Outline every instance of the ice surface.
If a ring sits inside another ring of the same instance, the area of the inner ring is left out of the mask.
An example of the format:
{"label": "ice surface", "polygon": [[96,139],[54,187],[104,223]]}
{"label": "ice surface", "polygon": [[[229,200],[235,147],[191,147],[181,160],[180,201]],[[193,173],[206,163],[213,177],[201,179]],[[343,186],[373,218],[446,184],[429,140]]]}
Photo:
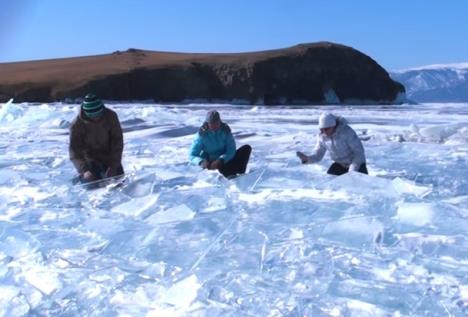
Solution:
{"label": "ice surface", "polygon": [[416,226],[427,226],[431,224],[435,212],[431,204],[423,203],[404,203],[399,206],[397,212],[397,220],[405,224],[408,224]]}
{"label": "ice surface", "polygon": [[146,221],[148,224],[155,225],[174,222],[185,221],[191,220],[195,216],[195,212],[194,212],[187,206],[182,204],[182,205],[164,210],[154,214],[147,218]]}
{"label": "ice surface", "polygon": [[[465,316],[468,312],[468,222],[468,104],[431,104],[395,106],[255,107],[232,105],[186,105],[112,104],[122,122],[125,144],[123,164],[129,178],[122,187],[109,186],[92,190],[70,183],[75,174],[68,157],[68,129],[79,105],[49,104],[37,105],[9,103],[0,106],[0,316],[412,316],[435,315]],[[187,152],[193,137],[207,110],[216,107],[235,134],[238,145],[251,144],[253,151],[247,174],[228,181],[214,171],[204,171],[187,163]],[[311,152],[315,144],[318,116],[324,109],[346,117],[364,143],[370,175],[350,173],[337,177],[325,174],[331,162],[327,156],[319,164],[301,165],[295,151]]]}
{"label": "ice surface", "polygon": [[24,111],[24,107],[22,107],[18,105],[13,104],[13,98],[6,103],[4,104],[0,110],[0,123],[5,124],[13,121],[18,118],[22,115]]}

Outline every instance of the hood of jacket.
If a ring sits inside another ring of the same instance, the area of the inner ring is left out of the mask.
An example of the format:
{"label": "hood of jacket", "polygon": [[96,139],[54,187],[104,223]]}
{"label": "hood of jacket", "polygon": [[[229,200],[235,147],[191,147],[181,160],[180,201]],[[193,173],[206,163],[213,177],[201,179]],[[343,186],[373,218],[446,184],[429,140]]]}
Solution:
{"label": "hood of jacket", "polygon": [[324,133],[320,132],[320,137],[325,139],[330,138],[332,138],[337,135],[341,134],[345,130],[348,125],[348,122],[344,117],[338,116],[337,115],[336,120],[337,124],[334,133],[330,136],[328,136]]}
{"label": "hood of jacket", "polygon": [[[207,122],[204,122],[202,126],[199,129],[199,134],[202,135],[203,135],[210,131],[209,126]],[[223,122],[222,121],[219,129],[223,130],[225,132],[230,134],[231,133],[231,129],[230,128],[226,123]]]}

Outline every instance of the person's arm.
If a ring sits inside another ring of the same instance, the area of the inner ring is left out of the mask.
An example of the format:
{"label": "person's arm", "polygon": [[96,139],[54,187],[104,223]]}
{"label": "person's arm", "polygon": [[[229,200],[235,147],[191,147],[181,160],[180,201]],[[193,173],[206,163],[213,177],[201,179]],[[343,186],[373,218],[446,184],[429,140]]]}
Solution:
{"label": "person's arm", "polygon": [[218,158],[220,159],[224,162],[222,163],[226,163],[229,161],[235,156],[236,150],[236,144],[233,136],[232,133],[227,133],[225,141],[225,152]]}
{"label": "person's arm", "polygon": [[117,114],[114,112],[112,112],[111,120],[110,137],[110,159],[111,177],[115,174],[118,168],[121,164],[123,149],[124,145],[123,144],[123,135],[120,123]]}
{"label": "person's arm", "polygon": [[307,157],[307,162],[305,163],[313,163],[318,162],[322,160],[325,154],[327,149],[326,148],[321,140],[319,134],[317,137],[317,141],[316,145],[314,149],[314,153],[311,155]]}
{"label": "person's arm", "polygon": [[205,159],[201,157],[201,153],[203,149],[203,145],[202,138],[198,132],[192,143],[189,153],[189,159],[192,163],[196,165],[200,165],[204,160]]}
{"label": "person's arm", "polygon": [[350,132],[348,137],[347,140],[348,146],[350,147],[353,154],[352,162],[350,165],[349,170],[352,171],[358,171],[361,165],[366,162],[365,157],[365,153],[364,148],[361,141],[355,132],[355,131],[350,128]]}
{"label": "person's arm", "polygon": [[69,141],[69,157],[74,166],[79,174],[84,174],[86,171],[86,163],[84,157],[84,147],[83,138],[80,132],[80,128],[75,120],[72,124],[70,128]]}

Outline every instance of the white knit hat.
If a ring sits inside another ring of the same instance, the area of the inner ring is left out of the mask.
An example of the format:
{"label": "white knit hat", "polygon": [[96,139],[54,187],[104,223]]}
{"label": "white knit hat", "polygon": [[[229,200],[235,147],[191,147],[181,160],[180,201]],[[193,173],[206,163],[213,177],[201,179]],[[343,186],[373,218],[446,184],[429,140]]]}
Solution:
{"label": "white knit hat", "polygon": [[318,125],[319,129],[332,127],[336,126],[336,118],[333,114],[329,113],[322,113],[320,117],[319,118]]}

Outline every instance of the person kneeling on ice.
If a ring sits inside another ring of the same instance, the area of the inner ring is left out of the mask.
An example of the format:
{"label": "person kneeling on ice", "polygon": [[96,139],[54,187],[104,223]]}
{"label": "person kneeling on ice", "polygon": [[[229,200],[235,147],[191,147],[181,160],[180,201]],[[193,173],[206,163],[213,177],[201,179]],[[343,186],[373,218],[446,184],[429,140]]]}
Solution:
{"label": "person kneeling on ice", "polygon": [[310,163],[321,161],[328,149],[331,158],[334,162],[327,171],[328,174],[337,175],[341,175],[346,173],[350,170],[368,174],[364,149],[361,141],[353,129],[349,126],[344,118],[335,116],[330,113],[323,113],[319,118],[318,126],[321,132],[317,135],[317,141],[313,155],[308,156],[301,152],[296,153],[303,164]]}
{"label": "person kneeling on ice", "polygon": [[79,113],[72,123],[70,129],[69,157],[79,174],[80,181],[85,183],[110,177],[123,175],[124,171],[121,162],[123,147],[123,136],[121,126],[117,114],[109,108],[105,107],[102,101],[98,97],[93,94],[88,94],[81,105]]}
{"label": "person kneeling on ice", "polygon": [[216,110],[212,110],[207,113],[205,121],[194,138],[189,154],[191,162],[198,165],[204,169],[214,170],[218,170],[221,174],[227,178],[233,177],[237,174],[245,173],[251,152],[251,145],[244,145],[236,150],[236,144],[232,134],[230,128],[226,123],[222,122],[219,114]]}

